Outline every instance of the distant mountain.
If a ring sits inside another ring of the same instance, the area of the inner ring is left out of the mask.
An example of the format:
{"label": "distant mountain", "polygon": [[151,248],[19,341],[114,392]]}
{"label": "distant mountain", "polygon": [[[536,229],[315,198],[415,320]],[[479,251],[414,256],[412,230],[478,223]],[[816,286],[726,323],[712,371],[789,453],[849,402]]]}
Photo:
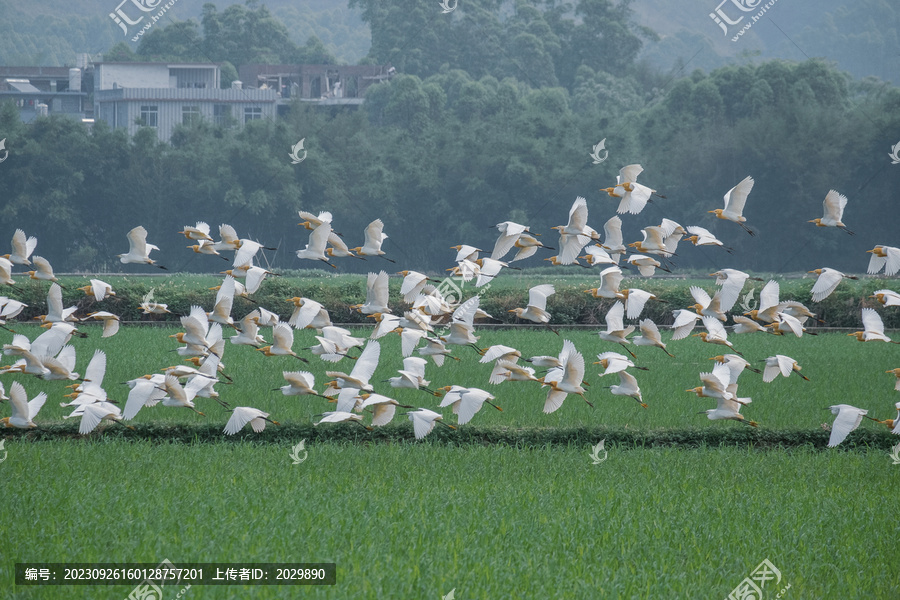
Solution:
{"label": "distant mountain", "polygon": [[[118,42],[126,41],[135,49],[138,43],[131,43],[109,16],[120,4],[121,0],[44,0],[26,3],[19,0],[0,0],[0,65],[28,65],[61,66],[74,64],[76,53],[100,54]],[[347,0],[268,0],[262,3],[287,26],[295,43],[302,45],[314,34],[341,62],[355,65],[369,50],[371,37],[368,26],[361,21],[358,10],[348,9]],[[193,0],[178,0],[163,19],[183,20],[194,19],[199,21],[204,3]],[[227,6],[244,2],[212,1],[221,13]],[[122,8],[127,11],[132,2],[128,0]]]}
{"label": "distant mountain", "polygon": [[[637,22],[654,30],[662,39],[647,43],[642,55],[645,60],[665,70],[684,65],[687,73],[698,67],[706,71],[738,61],[778,58],[801,61],[811,57],[824,57],[858,78],[873,76],[896,83],[900,81],[900,3],[880,0],[776,0],[752,26],[736,41],[732,41],[734,34],[747,24],[770,0],[684,0],[634,0],[632,7]],[[719,8],[732,22],[743,16],[741,23],[729,26],[727,35],[709,15]],[[755,10],[744,12],[737,8],[736,3]]]}

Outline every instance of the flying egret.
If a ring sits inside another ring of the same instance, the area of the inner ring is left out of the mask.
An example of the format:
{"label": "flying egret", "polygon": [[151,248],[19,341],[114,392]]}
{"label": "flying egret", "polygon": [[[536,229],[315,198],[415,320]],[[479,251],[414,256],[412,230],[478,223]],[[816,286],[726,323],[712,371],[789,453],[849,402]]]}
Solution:
{"label": "flying egret", "polygon": [[823,201],[824,216],[807,222],[815,223],[818,227],[836,227],[842,229],[850,235],[855,235],[841,221],[844,210],[848,200],[847,197],[834,190],[830,190]]}
{"label": "flying egret", "polygon": [[788,377],[793,371],[805,380],[809,381],[809,378],[800,373],[801,368],[797,361],[785,355],[776,355],[765,358],[765,366],[763,374],[763,381],[767,383],[771,382],[780,374],[784,377]]}
{"label": "flying egret", "polygon": [[507,369],[500,367],[497,363],[502,360],[516,363],[521,356],[521,352],[511,347],[503,345],[493,345],[486,349],[482,357],[479,362],[484,363],[494,362],[495,364],[489,379],[490,384],[498,384],[504,380]]}
{"label": "flying egret", "polygon": [[[515,314],[517,318],[524,319],[540,324],[547,324],[549,329],[550,314],[546,310],[547,298],[555,293],[555,289],[553,285],[549,284],[543,284],[529,288],[529,300],[526,308],[515,308],[507,311]],[[557,331],[550,329],[559,335]]]}
{"label": "flying egret", "polygon": [[445,342],[441,339],[427,336],[423,338],[425,341],[425,346],[417,349],[417,353],[421,356],[430,356],[436,366],[441,367],[444,363],[445,357],[449,357],[457,361],[461,359],[450,354],[450,350],[446,349]]}
{"label": "flying egret", "polygon": [[266,343],[265,339],[259,334],[259,324],[260,314],[258,308],[245,315],[241,320],[237,335],[230,337],[230,343],[237,345],[248,345],[258,347]]}
{"label": "flying egret", "polygon": [[167,396],[162,400],[163,406],[180,407],[187,407],[203,417],[205,414],[196,409],[193,400],[199,390],[206,385],[202,378],[193,379],[183,387],[174,375],[167,375],[164,384]]}
{"label": "flying egret", "polygon": [[829,296],[836,288],[843,278],[856,280],[858,277],[851,275],[847,275],[839,271],[829,268],[820,268],[808,272],[818,274],[818,277],[811,291],[813,302],[819,302]]}
{"label": "flying egret", "polygon": [[517,254],[508,262],[514,262],[528,258],[535,254],[538,248],[544,248],[550,250],[554,250],[554,248],[545,245],[532,235],[522,233],[514,243],[514,247],[518,249]]}
{"label": "flying egret", "polygon": [[756,234],[744,224],[746,219],[742,214],[747,198],[754,184],[752,176],[748,176],[726,193],[724,197],[724,208],[720,209],[715,209],[707,212],[715,214],[717,218],[732,221],[739,225],[752,236]]}
{"label": "flying egret", "polygon": [[711,372],[705,373],[700,373],[700,378],[703,383],[703,386],[687,389],[687,392],[695,393],[699,397],[712,398],[724,400],[731,400],[735,397],[728,390],[731,375],[731,371],[729,367],[722,363],[717,363]]}
{"label": "flying egret", "polygon": [[216,248],[214,242],[201,240],[196,244],[186,246],[198,254],[212,255],[217,256],[227,261],[227,257],[221,255]]}
{"label": "flying egret", "polygon": [[17,229],[14,234],[12,240],[12,252],[3,256],[13,264],[20,265],[31,265],[29,259],[37,244],[37,238],[33,236],[27,238],[23,230]]}
{"label": "flying egret", "polygon": [[872,341],[879,341],[895,343],[900,343],[892,340],[884,334],[884,327],[882,319],[874,309],[870,308],[861,308],[862,317],[863,331],[846,334],[850,336],[855,336],[857,340],[861,342]]}
{"label": "flying egret", "polygon": [[660,348],[670,357],[675,358],[666,348],[666,344],[662,342],[658,327],[651,319],[642,319],[639,324],[641,335],[631,339],[632,343],[639,346],[652,346]]}
{"label": "flying egret", "polygon": [[86,296],[93,296],[95,301],[102,301],[107,297],[116,295],[110,284],[97,279],[90,279],[90,284],[76,289],[84,292]]}
{"label": "flying egret", "polygon": [[542,383],[549,385],[550,389],[546,398],[543,412],[549,414],[559,409],[568,394],[577,394],[593,409],[593,404],[584,396],[585,390],[582,386],[585,372],[585,364],[583,355],[579,352],[570,340],[564,340],[562,350],[559,355],[559,359],[562,376],[557,380],[546,377],[541,379]]}
{"label": "flying egret", "polygon": [[47,398],[46,392],[42,392],[29,401],[25,390],[21,383],[15,381],[10,385],[9,400],[12,408],[12,412],[11,416],[0,419],[0,421],[6,428],[16,428],[27,429],[37,427],[33,420],[44,404]]}
{"label": "flying egret", "polygon": [[58,282],[58,278],[54,274],[51,264],[43,257],[36,255],[32,257],[32,262],[36,270],[28,271],[27,272],[30,278],[35,280],[44,281]]}
{"label": "flying egret", "polygon": [[395,261],[384,256],[385,252],[381,249],[384,240],[389,237],[383,233],[384,224],[381,219],[376,219],[369,224],[365,231],[365,242],[363,246],[350,249],[362,257],[369,256],[379,256],[393,263]]}
{"label": "flying egret", "polygon": [[739,270],[728,268],[724,268],[710,274],[710,276],[716,277],[716,285],[720,286],[719,295],[719,307],[722,312],[727,312],[731,310],[738,299],[745,284],[748,279],[759,281],[763,281]]}
{"label": "flying egret", "polygon": [[370,272],[367,277],[366,300],[365,304],[356,304],[350,306],[351,310],[355,310],[362,314],[385,313],[392,313],[388,305],[389,301],[388,274],[384,271],[377,273]]}
{"label": "flying egret", "polygon": [[330,396],[338,395],[336,410],[341,411],[348,411],[355,407],[357,395],[362,392],[374,393],[374,388],[369,382],[379,362],[381,347],[379,341],[369,341],[365,348],[357,359],[350,374],[332,371],[326,371],[326,376],[332,378],[327,384],[323,395]]}
{"label": "flying egret", "polygon": [[314,422],[313,425],[317,426],[322,423],[355,422],[366,429],[371,431],[374,428],[362,424],[362,415],[351,413],[353,412],[341,411],[330,411],[321,414],[321,418],[318,422]]}
{"label": "flying egret", "polygon": [[184,235],[188,240],[213,242],[213,240],[210,236],[210,227],[206,222],[198,221],[195,226],[185,226],[182,231],[177,232]]}
{"label": "flying egret", "polygon": [[96,311],[87,314],[83,321],[90,319],[101,321],[103,324],[103,329],[101,334],[101,338],[107,338],[113,336],[118,332],[120,323],[120,317],[107,311]]}
{"label": "flying egret", "polygon": [[732,329],[735,334],[752,333],[756,332],[775,333],[767,327],[770,326],[764,326],[748,317],[737,315],[733,315],[732,318],[734,322]]}
{"label": "flying egret", "polygon": [[640,388],[635,377],[626,371],[618,371],[619,380],[619,384],[610,386],[610,392],[615,395],[631,397],[637,401],[643,408],[649,407],[643,400]]}
{"label": "flying egret", "polygon": [[703,316],[702,321],[707,331],[692,335],[701,338],[702,341],[709,343],[727,346],[733,350],[737,354],[742,355],[742,353],[735,349],[732,343],[727,340],[727,333],[722,323],[714,317],[708,316]]}
{"label": "flying egret", "polygon": [[674,256],[674,252],[667,247],[666,240],[666,229],[660,226],[649,226],[641,229],[643,240],[628,244],[628,247],[631,247],[640,252],[647,254],[654,254],[666,257]]}
{"label": "flying egret", "polygon": [[624,320],[625,308],[621,301],[617,301],[608,311],[605,317],[606,331],[602,331],[598,332],[600,339],[606,341],[621,344],[634,359],[637,356],[624,346],[630,343],[627,336],[633,332],[635,328],[634,325],[624,326]]}
{"label": "flying egret", "polygon": [[713,317],[724,322],[727,318],[721,303],[721,290],[716,292],[712,299],[706,291],[696,286],[691,286],[690,292],[696,302],[697,303],[687,308],[694,308],[699,315]]}
{"label": "flying egret", "polygon": [[428,435],[433,429],[437,421],[451,429],[457,429],[452,425],[443,422],[443,418],[440,414],[425,408],[420,409],[406,413],[408,417],[413,424],[414,428],[414,433],[416,440],[421,439]]}
{"label": "flying egret", "polygon": [[298,355],[292,350],[293,340],[293,330],[287,323],[280,323],[273,328],[273,344],[256,349],[267,356],[281,356],[290,355],[304,362],[309,362],[308,360]]}
{"label": "flying egret", "polygon": [[160,250],[156,245],[146,243],[147,231],[143,226],[137,226],[129,231],[127,235],[129,242],[129,253],[116,255],[123,264],[133,263],[142,264],[150,264],[166,271],[166,267],[158,264],[148,256],[152,250]]}
{"label": "flying egret", "polygon": [[483,389],[477,388],[469,388],[461,386],[446,386],[441,389],[446,392],[440,406],[442,407],[453,406],[453,412],[458,415],[458,425],[463,425],[469,422],[482,407],[486,403],[501,411],[503,409],[491,402],[495,397]]}
{"label": "flying egret", "polygon": [[859,426],[863,418],[867,414],[867,410],[857,408],[853,406],[845,404],[839,404],[827,407],[836,417],[832,425],[828,445],[828,447],[834,447],[838,445],[854,430]]}
{"label": "flying egret", "polygon": [[140,409],[146,406],[153,406],[160,402],[166,395],[166,391],[163,387],[165,379],[165,375],[161,374],[154,374],[141,377],[126,383],[130,386],[130,390],[122,416],[122,420],[131,420],[136,416]]}
{"label": "flying egret", "polygon": [[607,351],[597,355],[598,361],[592,363],[601,365],[606,370],[598,376],[602,377],[609,374],[617,373],[630,367],[645,370],[650,370],[645,367],[638,367],[627,357],[616,352]]}
{"label": "flying egret", "polygon": [[643,172],[643,167],[639,164],[632,164],[621,168],[617,177],[616,187],[603,188],[599,191],[606,191],[610,197],[621,198],[616,213],[639,214],[651,199],[651,195],[656,195],[662,198],[656,191],[644,185],[636,183],[636,178]]}
{"label": "flying egret", "polygon": [[360,260],[365,260],[364,256],[359,256],[353,253],[347,245],[336,232],[333,231],[329,234],[327,242],[328,246],[325,251],[330,258],[344,258],[351,257]]}
{"label": "flying egret", "polygon": [[870,297],[877,299],[876,300],[885,307],[896,306],[900,306],[900,294],[891,290],[884,289],[878,290]]}
{"label": "flying egret", "polygon": [[309,230],[313,230],[323,224],[331,224],[333,220],[333,216],[331,212],[323,211],[315,215],[311,212],[300,210],[298,213],[303,222],[297,224]]}
{"label": "flying egret", "polygon": [[[897,413],[894,419],[881,420],[866,416],[869,419],[885,425],[890,429],[893,434],[900,435],[900,402],[896,402],[895,406]],[[892,373],[898,369],[894,369],[886,372]]]}
{"label": "flying egret", "polygon": [[587,226],[588,209],[585,197],[577,197],[570,210],[568,223],[565,225],[552,227],[560,232],[560,241],[558,263],[562,265],[566,265],[574,263],[579,253],[583,247],[598,235],[593,229]]}
{"label": "flying egret", "polygon": [[783,335],[787,333],[791,333],[797,337],[802,337],[804,331],[810,335],[818,335],[814,332],[808,331],[797,318],[789,314],[782,312],[777,312],[775,321],[768,326],[775,335]]}
{"label": "flying egret", "polygon": [[287,381],[287,385],[276,388],[272,391],[281,391],[283,395],[288,396],[311,395],[327,399],[328,397],[315,391],[315,378],[313,374],[306,371],[283,371],[283,378]]}
{"label": "flying egret", "polygon": [[613,265],[600,272],[600,287],[584,290],[585,293],[590,293],[596,298],[618,298],[620,292],[619,287],[624,276],[621,270],[618,266]]}
{"label": "flying egret", "polygon": [[321,304],[311,299],[300,297],[293,297],[286,301],[294,303],[294,308],[288,323],[296,329],[312,328],[321,329],[333,325],[328,312]]}
{"label": "flying egret", "polygon": [[427,362],[424,358],[410,357],[403,358],[403,369],[398,370],[398,376],[392,377],[387,380],[392,388],[419,389],[436,396],[435,392],[428,388],[430,382],[425,379],[425,369]]}
{"label": "flying egret", "polygon": [[884,274],[888,276],[894,276],[900,269],[900,248],[878,245],[871,250],[865,251],[872,254],[867,269],[867,273],[871,274],[875,274],[884,269]]}
{"label": "flying egret", "polygon": [[359,395],[363,400],[361,407],[363,410],[371,407],[373,414],[371,425],[377,427],[387,425],[393,418],[397,407],[408,408],[415,408],[411,406],[401,404],[396,400],[380,394],[364,392]]}
{"label": "flying egret", "polygon": [[718,398],[716,409],[711,409],[702,411],[698,414],[706,414],[708,419],[713,420],[735,420],[746,424],[753,427],[758,427],[758,423],[751,420],[746,420],[744,416],[739,412],[741,407],[744,403],[739,402],[734,399],[726,399]]}
{"label": "flying egret", "polygon": [[220,240],[212,245],[213,249],[219,251],[237,251],[240,247],[241,243],[234,228],[230,225],[226,224],[221,224],[219,227],[219,232]]}
{"label": "flying egret", "polygon": [[267,421],[275,425],[280,425],[277,421],[272,420],[268,418],[270,414],[251,407],[235,407],[224,429],[225,435],[233,435],[237,433],[248,423],[250,423],[252,430],[257,433],[262,432],[265,428]]}
{"label": "flying egret", "polygon": [[639,318],[642,311],[648,301],[652,299],[661,302],[667,302],[658,298],[655,294],[636,288],[622,290],[615,296],[624,302],[627,318],[631,319],[635,319]]}
{"label": "flying egret", "polygon": [[662,265],[660,262],[650,257],[637,254],[635,254],[626,258],[625,262],[636,267],[642,276],[649,277],[654,276],[656,268],[660,268],[665,271],[669,272],[670,270]]}
{"label": "flying egret", "polygon": [[756,373],[761,373],[761,371],[751,366],[749,362],[741,356],[734,354],[725,354],[710,358],[710,360],[714,360],[728,367],[730,372],[729,384],[737,384],[738,378],[744,369],[750,370]]}
{"label": "flying egret", "polygon": [[430,279],[425,274],[410,270],[404,270],[397,273],[403,276],[403,281],[401,285],[400,293],[406,303],[412,303],[415,299],[422,291]]}
{"label": "flying egret", "polygon": [[[601,265],[616,265],[621,257],[619,254],[612,256],[603,248],[601,244],[593,244],[584,248],[585,255],[576,258],[585,259],[590,266]],[[580,264],[576,259],[575,264]]]}
{"label": "flying egret", "polygon": [[622,224],[621,218],[617,216],[613,216],[603,225],[604,233],[602,246],[617,264],[620,256],[626,253],[626,249],[621,228]]}
{"label": "flying egret", "polygon": [[12,277],[12,267],[13,263],[4,257],[0,257],[0,283],[16,288],[15,281]]}
{"label": "flying egret", "polygon": [[684,239],[691,242],[695,246],[719,246],[725,249],[729,254],[733,253],[733,249],[724,245],[716,236],[703,227],[697,226],[688,226],[687,230],[691,235]]}
{"label": "flying egret", "polygon": [[515,223],[511,221],[505,221],[496,225],[496,228],[500,231],[500,235],[496,241],[492,252],[490,258],[496,260],[501,260],[515,245],[523,233],[529,232],[529,227]]}
{"label": "flying egret", "polygon": [[296,256],[301,259],[317,260],[324,262],[333,268],[337,267],[333,264],[331,264],[326,256],[326,247],[328,239],[331,233],[331,227],[330,223],[324,223],[311,231],[308,242],[304,249],[296,250]]}

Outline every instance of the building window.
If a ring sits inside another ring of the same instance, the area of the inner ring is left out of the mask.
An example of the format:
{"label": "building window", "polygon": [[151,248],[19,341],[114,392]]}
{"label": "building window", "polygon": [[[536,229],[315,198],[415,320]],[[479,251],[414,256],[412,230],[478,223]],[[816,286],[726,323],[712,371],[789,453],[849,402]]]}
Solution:
{"label": "building window", "polygon": [[142,105],[140,111],[141,125],[155,128],[158,127],[158,106],[154,105]]}
{"label": "building window", "polygon": [[232,116],[231,110],[231,106],[226,104],[215,104],[213,113],[215,125],[222,126],[227,126],[231,120]]}
{"label": "building window", "polygon": [[199,106],[193,105],[189,106],[187,105],[182,107],[182,124],[188,126],[199,122],[200,118],[200,110]]}
{"label": "building window", "polygon": [[261,119],[262,117],[262,107],[246,107],[244,110],[244,122],[246,123],[252,120]]}

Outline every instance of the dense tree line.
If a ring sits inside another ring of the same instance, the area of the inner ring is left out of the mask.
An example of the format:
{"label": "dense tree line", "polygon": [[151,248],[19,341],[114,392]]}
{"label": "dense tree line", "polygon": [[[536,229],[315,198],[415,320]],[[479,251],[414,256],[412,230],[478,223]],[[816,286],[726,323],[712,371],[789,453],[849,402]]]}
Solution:
{"label": "dense tree line", "polygon": [[[639,179],[668,197],[654,201],[640,216],[624,215],[627,241],[640,239],[639,229],[665,217],[710,228],[736,249],[733,257],[717,249],[681,249],[675,263],[684,267],[734,266],[759,270],[806,270],[826,266],[860,272],[873,244],[898,245],[895,215],[889,206],[896,197],[900,173],[887,156],[900,127],[900,90],[874,81],[855,82],[824,62],[770,63],[724,68],[707,75],[699,71],[654,91],[635,81],[613,82],[581,65],[579,78],[593,86],[573,95],[560,86],[535,89],[516,79],[474,78],[461,70],[447,70],[426,78],[402,74],[371,89],[363,111],[329,111],[297,105],[286,119],[253,123],[238,131],[203,123],[178,129],[170,145],[158,142],[154,130],[142,129],[132,140],[99,122],[90,133],[79,123],[56,117],[21,126],[12,105],[3,105],[0,118],[10,156],[0,167],[0,238],[8,239],[19,226],[40,239],[38,251],[61,269],[119,269],[114,255],[126,251],[124,233],[139,223],[149,228],[151,241],[161,246],[160,261],[174,268],[216,270],[225,262],[192,253],[174,232],[199,219],[235,224],[240,234],[280,248],[273,260],[278,267],[308,267],[292,255],[306,243],[306,234],[295,222],[296,209],[330,210],[350,246],[361,244],[364,225],[378,216],[386,222],[386,250],[404,267],[439,269],[450,265],[452,244],[467,243],[490,249],[494,234],[487,226],[509,219],[531,225],[552,246],[551,226],[563,224],[576,195],[588,197],[592,224],[597,230],[614,212],[616,202],[598,189],[613,184],[618,167],[638,161],[647,169]],[[722,194],[748,174],[757,179],[745,213],[758,234],[755,238],[705,212],[721,205]],[[821,215],[821,201],[831,187],[851,198],[844,220],[858,235],[819,229],[805,221]],[[599,165],[591,165],[590,148],[604,137],[610,158]],[[287,152],[303,137],[308,159],[292,166]],[[341,269],[363,270],[391,265],[344,260]]]}

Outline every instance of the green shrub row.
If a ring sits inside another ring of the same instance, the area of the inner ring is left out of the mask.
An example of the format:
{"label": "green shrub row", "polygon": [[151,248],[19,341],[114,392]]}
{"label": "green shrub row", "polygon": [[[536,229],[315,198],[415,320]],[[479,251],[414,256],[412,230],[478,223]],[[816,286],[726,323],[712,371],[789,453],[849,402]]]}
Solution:
{"label": "green shrub row", "polygon": [[[467,426],[454,431],[439,425],[423,441],[415,442],[409,423],[392,424],[369,431],[360,426],[349,424],[315,427],[310,424],[294,424],[268,425],[264,432],[257,434],[248,429],[234,436],[224,436],[221,425],[182,425],[136,424],[133,431],[112,423],[101,433],[94,433],[87,437],[79,435],[77,422],[60,424],[42,424],[37,430],[4,430],[4,435],[12,441],[41,441],[61,439],[98,439],[149,440],[172,443],[217,443],[227,440],[291,446],[304,439],[308,444],[323,443],[373,444],[382,443],[426,443],[461,446],[476,445],[495,445],[526,448],[553,447],[575,447],[586,450],[605,438],[605,449],[664,447],[692,448],[728,446],[744,446],[761,449],[794,448],[803,446],[826,449],[830,432],[820,429],[772,429],[731,426],[700,428],[672,428],[643,431],[621,427],[587,426],[567,428],[539,427],[526,428],[488,427],[483,428]],[[885,428],[861,428],[851,433],[839,448],[890,450],[899,439]]]}
{"label": "green shrub row", "polygon": [[[220,283],[220,275],[197,275],[179,274],[163,277],[108,276],[103,279],[114,287],[116,296],[97,303],[76,288],[88,284],[88,277],[69,276],[61,281],[67,287],[63,292],[65,306],[78,305],[78,316],[91,311],[104,310],[118,314],[123,321],[175,321],[195,304],[211,309],[217,292],[208,289]],[[470,283],[462,288],[463,298],[481,292],[481,307],[501,323],[511,323],[515,320],[508,310],[526,305],[529,287],[542,283],[554,283],[557,292],[547,301],[553,324],[601,324],[613,300],[594,298],[583,290],[597,286],[596,275],[599,269],[574,275],[518,274],[500,278],[487,289],[478,290]],[[267,278],[253,297],[254,302],[236,297],[232,313],[236,320],[261,305],[287,319],[294,307],[287,298],[302,296],[316,300],[326,306],[334,323],[360,323],[371,322],[349,308],[365,301],[365,275],[323,276],[318,270]],[[868,306],[878,308],[888,329],[900,328],[900,310],[884,309],[870,296],[877,288],[900,289],[892,278],[863,278],[858,281],[846,280],[823,302],[812,304],[809,291],[815,280],[810,277],[780,279],[781,299],[802,301],[824,321],[823,326],[853,328],[861,325],[860,309]],[[686,307],[693,303],[690,287],[697,284],[712,294],[716,288],[712,278],[684,280],[680,279],[634,278],[624,280],[622,287],[641,288],[654,294],[660,299],[649,301],[642,315],[662,325],[672,324],[672,310]],[[19,279],[18,288],[7,288],[2,292],[29,305],[17,320],[29,320],[45,312],[48,284]],[[171,315],[143,315],[138,306],[151,291],[154,301],[168,304]],[[391,311],[400,315],[407,307],[399,296],[401,277],[391,277]],[[752,302],[757,302],[763,282],[748,281],[744,293],[754,290]],[[731,312],[741,313],[739,303]]]}

